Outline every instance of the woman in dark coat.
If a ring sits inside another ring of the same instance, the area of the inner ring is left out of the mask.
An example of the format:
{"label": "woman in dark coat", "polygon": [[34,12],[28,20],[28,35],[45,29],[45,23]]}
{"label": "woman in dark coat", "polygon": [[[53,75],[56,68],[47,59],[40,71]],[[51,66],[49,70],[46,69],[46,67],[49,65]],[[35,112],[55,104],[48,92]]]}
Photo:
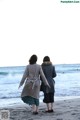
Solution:
{"label": "woman in dark coat", "polygon": [[45,56],[43,59],[42,68],[45,75],[50,86],[50,88],[45,87],[44,83],[42,81],[41,86],[41,91],[43,91],[44,95],[44,97],[43,102],[46,103],[47,107],[46,113],[47,112],[53,112],[53,107],[54,97],[55,87],[54,89],[55,83],[55,82],[53,78],[57,76],[56,75],[55,66],[53,65],[52,64],[50,60],[49,56]]}

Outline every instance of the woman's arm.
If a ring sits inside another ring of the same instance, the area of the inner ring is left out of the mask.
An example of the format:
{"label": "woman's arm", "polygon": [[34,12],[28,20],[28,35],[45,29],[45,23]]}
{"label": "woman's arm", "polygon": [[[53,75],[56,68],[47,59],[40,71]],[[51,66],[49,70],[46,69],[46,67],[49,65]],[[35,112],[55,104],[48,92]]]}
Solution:
{"label": "woman's arm", "polygon": [[50,86],[45,76],[41,67],[40,65],[40,75],[42,79],[41,79],[45,85],[47,85],[49,88]]}
{"label": "woman's arm", "polygon": [[21,81],[19,85],[19,88],[23,85],[26,78],[27,78],[28,73],[27,66],[23,74]]}

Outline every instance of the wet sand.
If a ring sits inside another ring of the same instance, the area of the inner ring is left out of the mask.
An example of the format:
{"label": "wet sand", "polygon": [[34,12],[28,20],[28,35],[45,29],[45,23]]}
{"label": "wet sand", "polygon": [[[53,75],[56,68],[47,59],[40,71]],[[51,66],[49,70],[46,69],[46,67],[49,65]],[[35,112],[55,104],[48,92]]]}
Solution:
{"label": "wet sand", "polygon": [[10,113],[10,120],[80,120],[80,99],[77,98],[77,99],[64,100],[60,101],[55,101],[54,104],[54,112],[52,113],[45,113],[46,105],[44,103],[40,103],[39,109],[39,113],[37,115],[33,115],[31,111],[31,107],[27,105],[24,103],[23,103],[20,105],[16,105],[16,104],[6,107],[4,107],[0,108],[0,112],[2,110],[8,110]]}

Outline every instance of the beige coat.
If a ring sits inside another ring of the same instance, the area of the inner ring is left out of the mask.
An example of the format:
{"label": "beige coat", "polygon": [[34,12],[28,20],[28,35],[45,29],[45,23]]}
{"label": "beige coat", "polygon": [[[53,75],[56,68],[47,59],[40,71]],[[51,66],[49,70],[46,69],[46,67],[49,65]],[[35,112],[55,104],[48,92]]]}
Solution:
{"label": "beige coat", "polygon": [[40,85],[40,75],[42,78],[42,80],[46,86],[48,84],[43,72],[41,66],[37,64],[32,64],[34,65],[27,65],[24,73],[22,79],[20,83],[21,87],[24,83],[23,91],[22,89],[21,97],[28,96],[29,96],[39,99]]}

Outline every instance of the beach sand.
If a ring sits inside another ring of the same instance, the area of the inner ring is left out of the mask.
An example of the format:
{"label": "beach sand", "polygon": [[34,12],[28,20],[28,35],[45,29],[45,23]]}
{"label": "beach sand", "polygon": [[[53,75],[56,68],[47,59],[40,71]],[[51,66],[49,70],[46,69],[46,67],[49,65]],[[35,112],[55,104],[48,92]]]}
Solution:
{"label": "beach sand", "polygon": [[45,113],[46,105],[44,103],[40,103],[39,109],[39,113],[38,115],[34,115],[32,114],[30,106],[29,106],[24,103],[23,103],[20,105],[16,105],[16,104],[13,106],[4,107],[0,108],[0,112],[2,110],[9,110],[10,114],[10,120],[80,120],[80,99],[76,98],[78,99],[74,99],[59,101],[55,101],[54,104],[54,112],[52,113]]}

